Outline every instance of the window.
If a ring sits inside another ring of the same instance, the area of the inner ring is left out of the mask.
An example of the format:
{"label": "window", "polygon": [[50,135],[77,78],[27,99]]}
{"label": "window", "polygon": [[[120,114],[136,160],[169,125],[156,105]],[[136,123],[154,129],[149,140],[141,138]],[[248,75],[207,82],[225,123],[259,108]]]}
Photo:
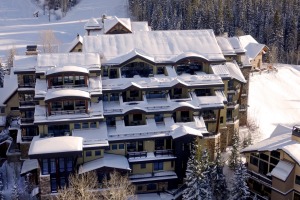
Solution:
{"label": "window", "polygon": [[174,161],[171,161],[171,168],[175,167],[174,166]]}
{"label": "window", "polygon": [[51,104],[52,110],[56,111],[57,110],[61,110],[62,106],[62,102],[58,101],[53,102]]}
{"label": "window", "polygon": [[60,177],[60,188],[62,189],[66,184],[66,182],[65,177]]}
{"label": "window", "polygon": [[138,121],[142,120],[142,114],[134,114],[133,117],[133,121]]}
{"label": "window", "polygon": [[155,122],[163,122],[164,118],[162,113],[158,114],[155,114],[154,116]]}
{"label": "window", "polygon": [[95,152],[95,156],[101,156],[101,151],[100,150],[96,150]]}
{"label": "window", "polygon": [[53,80],[52,84],[54,85],[52,86],[56,86],[63,85],[62,77],[54,77]]}
{"label": "window", "polygon": [[92,152],[90,151],[86,151],[86,157],[88,157],[92,156]]}
{"label": "window", "polygon": [[85,84],[85,80],[84,76],[75,76],[75,85],[84,85]]}
{"label": "window", "polygon": [[124,149],[124,144],[119,144],[119,149]]}
{"label": "window", "polygon": [[0,107],[0,113],[5,113],[5,107]]}
{"label": "window", "polygon": [[141,169],[145,169],[146,167],[146,163],[141,163],[140,166]]}
{"label": "window", "polygon": [[136,142],[130,142],[132,143],[127,143],[127,151],[132,152],[132,151],[136,151]]}
{"label": "window", "polygon": [[64,84],[73,84],[73,76],[64,76]]}
{"label": "window", "polygon": [[250,163],[256,166],[258,166],[258,159],[256,157],[250,156]]}
{"label": "window", "polygon": [[271,151],[271,155],[272,157],[280,159],[280,152],[276,151]]}
{"label": "window", "polygon": [[157,67],[157,74],[164,74],[164,67]]}
{"label": "window", "polygon": [[110,101],[119,101],[119,94],[117,93],[111,93],[110,97]]}
{"label": "window", "polygon": [[56,164],[55,159],[50,159],[50,173],[56,173]]}
{"label": "window", "polygon": [[139,91],[135,90],[134,91],[130,91],[130,97],[138,97],[139,95]]}
{"label": "window", "polygon": [[164,149],[164,139],[159,139],[155,140],[155,150],[160,150]]}
{"label": "window", "polygon": [[156,190],[156,186],[157,188],[156,184],[152,183],[147,185],[147,190]]}
{"label": "window", "polygon": [[77,100],[76,102],[75,100],[75,105],[77,109],[84,109],[85,107],[85,101]]}
{"label": "window", "polygon": [[51,192],[57,192],[57,187],[56,178],[52,177],[51,180]]}
{"label": "window", "polygon": [[60,172],[64,172],[65,170],[65,166],[64,165],[65,161],[64,163],[64,158],[59,158],[59,170]]}
{"label": "window", "polygon": [[261,153],[260,154],[260,158],[266,161],[269,161],[269,156],[267,154]]}
{"label": "window", "polygon": [[275,164],[273,165],[277,165],[279,161],[279,160],[271,157],[270,159],[270,163]]}
{"label": "window", "polygon": [[42,174],[45,175],[49,173],[48,168],[48,159],[43,159],[42,162]]}
{"label": "window", "polygon": [[88,129],[89,127],[89,123],[88,122],[84,122],[83,124],[82,122],[82,129]]}
{"label": "window", "polygon": [[295,182],[296,184],[300,185],[300,176],[296,175]]}
{"label": "window", "polygon": [[163,170],[163,162],[154,162],[154,171]]}
{"label": "window", "polygon": [[97,123],[95,122],[90,122],[90,128],[97,128]]}
{"label": "window", "polygon": [[73,162],[72,158],[67,158],[67,171],[70,172],[73,170]]}
{"label": "window", "polygon": [[72,101],[64,101],[64,110],[74,110],[74,102]]}
{"label": "window", "polygon": [[220,123],[224,123],[224,117],[222,117],[224,116],[220,117]]}
{"label": "window", "polygon": [[81,124],[79,123],[75,123],[74,125],[74,129],[81,129]]}
{"label": "window", "polygon": [[143,186],[142,185],[138,185],[140,186],[137,186],[137,190],[139,191],[143,190]]}
{"label": "window", "polygon": [[118,149],[118,145],[116,144],[112,144],[111,149],[113,150],[117,150]]}
{"label": "window", "polygon": [[18,111],[19,109],[19,107],[11,107],[11,111]]}

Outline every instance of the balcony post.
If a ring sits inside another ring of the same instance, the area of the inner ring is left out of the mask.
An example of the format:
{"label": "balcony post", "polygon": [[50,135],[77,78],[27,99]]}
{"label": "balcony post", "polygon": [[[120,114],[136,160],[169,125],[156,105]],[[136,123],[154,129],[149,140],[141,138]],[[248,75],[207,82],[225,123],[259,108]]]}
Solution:
{"label": "balcony post", "polygon": [[217,118],[217,123],[216,121],[217,125],[216,123],[216,128],[215,132],[218,133],[219,131],[220,115],[220,108],[218,111]]}
{"label": "balcony post", "polygon": [[243,85],[244,84],[240,83],[241,84],[239,96],[238,101],[238,102],[241,106],[241,96],[243,89]]}

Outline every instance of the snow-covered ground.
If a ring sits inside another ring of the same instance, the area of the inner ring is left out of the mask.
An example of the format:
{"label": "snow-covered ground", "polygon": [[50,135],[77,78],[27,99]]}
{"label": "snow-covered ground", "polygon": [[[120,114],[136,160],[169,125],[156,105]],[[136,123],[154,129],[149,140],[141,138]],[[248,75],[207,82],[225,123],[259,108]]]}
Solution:
{"label": "snow-covered ground", "polygon": [[[44,30],[53,30],[57,37],[62,43],[71,42],[79,32],[79,34],[84,35],[84,25],[90,17],[100,18],[103,14],[121,17],[128,17],[128,5],[127,0],[80,0],[80,2],[68,12],[66,16],[60,20],[55,20],[53,16],[50,22],[49,22],[47,14],[43,16],[43,10],[37,5],[34,4],[35,0],[0,0],[0,55],[7,55],[7,50],[13,47],[17,48],[18,55],[24,54],[26,45],[39,44],[40,33]],[[39,11],[39,17],[33,17],[33,12]]]}
{"label": "snow-covered ground", "polygon": [[292,126],[296,124],[300,124],[300,92],[299,88],[300,82],[300,66],[294,66],[281,64],[277,64],[278,72],[269,72],[271,73],[264,72],[260,74],[257,73],[250,77],[249,104],[248,114],[250,119],[253,119],[257,123],[259,132],[254,136],[254,142],[257,141],[268,138],[278,124],[284,124],[282,125]]}

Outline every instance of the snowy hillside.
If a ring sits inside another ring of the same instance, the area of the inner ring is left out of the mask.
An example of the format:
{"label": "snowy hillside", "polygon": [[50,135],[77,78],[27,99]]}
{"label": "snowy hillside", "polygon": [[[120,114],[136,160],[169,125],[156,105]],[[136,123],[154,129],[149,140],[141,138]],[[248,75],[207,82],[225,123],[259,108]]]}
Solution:
{"label": "snowy hillside", "polygon": [[261,75],[257,73],[250,77],[250,81],[249,102],[249,106],[248,113],[251,118],[255,120],[259,126],[259,130],[261,134],[254,140],[257,141],[268,138],[278,124],[284,124],[282,125],[292,126],[296,124],[300,124],[300,92],[299,88],[300,82],[300,66],[282,65],[278,65],[278,72],[272,72],[268,73],[264,72]]}
{"label": "snowy hillside", "polygon": [[[24,54],[26,45],[35,44],[39,44],[40,32],[43,30],[47,30],[52,29],[56,36],[62,43],[69,42],[75,37],[77,33],[84,34],[84,30],[83,27],[87,20],[92,17],[99,18],[102,14],[113,15],[120,17],[128,17],[128,9],[127,0],[81,0],[79,4],[75,6],[72,10],[68,12],[66,17],[59,21],[52,19],[50,23],[47,15],[43,15],[42,9],[35,5],[33,0],[0,0],[0,55],[6,55],[8,49],[14,46],[18,49],[18,54]],[[39,11],[40,14],[38,18],[33,16],[34,11]]]}

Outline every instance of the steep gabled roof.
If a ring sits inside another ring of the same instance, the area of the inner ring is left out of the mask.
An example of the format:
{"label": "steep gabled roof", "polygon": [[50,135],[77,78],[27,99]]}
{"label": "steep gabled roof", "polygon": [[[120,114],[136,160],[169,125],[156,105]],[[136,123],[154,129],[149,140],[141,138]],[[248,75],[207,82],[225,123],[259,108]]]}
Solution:
{"label": "steep gabled roof", "polygon": [[256,56],[261,52],[265,50],[266,47],[267,49],[266,45],[258,43],[251,35],[244,35],[239,37],[239,40],[243,48],[246,49],[246,54],[249,58],[251,60],[255,59]]}
{"label": "steep gabled roof", "polygon": [[92,19],[89,19],[87,23],[84,25],[84,29],[89,30],[94,30],[92,29],[96,30],[95,29],[97,30],[102,29],[102,25],[100,24],[99,23],[95,18],[90,18]]}
{"label": "steep gabled roof", "polygon": [[131,22],[130,18],[119,18],[115,16],[114,17],[108,18],[104,20],[104,32],[106,33],[110,31],[113,27],[119,23],[120,24],[125,27],[128,31],[132,32],[131,27]]}
{"label": "steep gabled roof", "polygon": [[63,44],[59,46],[59,52],[62,53],[70,53],[78,44],[82,44],[83,42],[83,37],[81,35],[77,35],[71,43],[69,43]]}

